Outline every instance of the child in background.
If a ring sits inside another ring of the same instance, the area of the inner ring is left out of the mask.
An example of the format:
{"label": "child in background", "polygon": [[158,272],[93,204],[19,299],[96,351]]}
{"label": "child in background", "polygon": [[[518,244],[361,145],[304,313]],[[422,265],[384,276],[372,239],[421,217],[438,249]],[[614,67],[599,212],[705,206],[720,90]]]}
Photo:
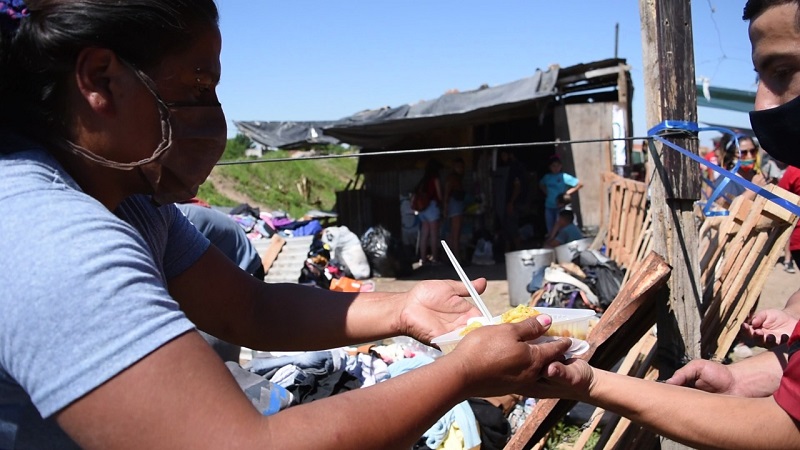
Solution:
{"label": "child in background", "polygon": [[545,247],[552,248],[577,240],[585,238],[584,236],[579,228],[574,223],[574,213],[570,210],[565,209],[560,211],[556,223],[548,237]]}
{"label": "child in background", "polygon": [[550,156],[549,168],[550,172],[544,176],[540,182],[540,187],[546,196],[545,203],[545,218],[548,234],[552,231],[558,217],[560,209],[559,204],[559,198],[565,198],[570,199],[572,194],[580,190],[583,186],[579,179],[569,174],[562,171],[563,167],[560,158],[556,155]]}

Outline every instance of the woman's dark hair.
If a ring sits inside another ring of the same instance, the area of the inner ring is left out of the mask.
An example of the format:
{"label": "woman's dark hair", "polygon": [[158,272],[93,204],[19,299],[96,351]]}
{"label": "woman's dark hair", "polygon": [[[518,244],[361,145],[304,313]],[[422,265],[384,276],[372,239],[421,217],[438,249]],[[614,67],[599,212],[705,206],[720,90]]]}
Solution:
{"label": "woman's dark hair", "polygon": [[431,158],[426,164],[424,171],[423,180],[426,181],[432,178],[438,177],[440,172],[443,167],[442,163],[436,158]]}
{"label": "woman's dark hair", "polygon": [[10,125],[14,130],[45,137],[47,133],[65,134],[68,114],[64,101],[65,87],[80,51],[88,47],[108,48],[132,65],[144,71],[153,67],[166,56],[179,52],[190,45],[194,34],[200,26],[218,26],[218,10],[213,0],[26,0],[27,17],[20,18],[15,30],[8,27],[0,30],[0,125]]}

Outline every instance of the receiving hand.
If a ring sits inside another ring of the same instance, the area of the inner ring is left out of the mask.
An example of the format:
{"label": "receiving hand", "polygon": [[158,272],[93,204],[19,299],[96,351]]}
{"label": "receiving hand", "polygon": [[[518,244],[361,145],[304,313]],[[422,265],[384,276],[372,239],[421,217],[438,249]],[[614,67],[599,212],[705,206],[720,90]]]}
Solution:
{"label": "receiving hand", "polygon": [[541,377],[544,369],[554,360],[561,360],[572,343],[569,339],[562,338],[541,344],[532,344],[526,343],[543,335],[549,327],[552,319],[545,314],[518,323],[487,326],[478,328],[469,333],[446,358],[461,358],[462,375],[470,389],[470,396],[487,397],[500,395],[512,392],[529,397],[541,397],[537,382]]}
{"label": "receiving hand", "polygon": [[[433,338],[451,331],[460,326],[464,326],[469,318],[481,315],[477,308],[464,298],[470,295],[462,283],[451,280],[427,280],[419,283],[406,294],[406,300],[400,315],[398,328],[400,333],[414,338],[426,344]],[[487,284],[486,279],[481,278],[473,281],[473,285],[478,293],[482,293],[486,288]]]}
{"label": "receiving hand", "polygon": [[550,364],[546,368],[543,374],[543,379],[538,384],[538,388],[539,398],[558,398],[579,399],[588,393],[594,382],[594,373],[592,368],[585,360],[577,359],[571,359],[564,362],[557,361]]}
{"label": "receiving hand", "polygon": [[771,348],[782,344],[787,343],[798,321],[783,310],[771,309],[758,311],[742,325],[742,330],[745,334],[754,339],[757,345],[767,348]]}
{"label": "receiving hand", "polygon": [[690,362],[682,368],[675,372],[671,378],[665,381],[668,384],[690,387],[712,393],[716,393],[733,395],[737,395],[735,378],[729,366],[706,360],[698,359]]}

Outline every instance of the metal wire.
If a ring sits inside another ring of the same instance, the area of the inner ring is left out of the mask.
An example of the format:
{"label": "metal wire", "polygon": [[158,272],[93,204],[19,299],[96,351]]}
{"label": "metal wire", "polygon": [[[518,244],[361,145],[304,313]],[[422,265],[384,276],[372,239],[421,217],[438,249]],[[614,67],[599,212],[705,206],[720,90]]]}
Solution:
{"label": "metal wire", "polygon": [[[221,161],[216,164],[217,166],[251,164],[279,162],[316,160],[348,158],[358,158],[404,154],[402,155],[422,153],[472,150],[495,149],[563,145],[621,141],[648,140],[653,138],[645,135],[645,137],[629,137],[576,140],[562,140],[538,142],[482,145],[449,147],[444,147],[382,151],[363,153],[355,153],[331,155],[321,155],[297,158],[253,159],[247,160]],[[682,132],[666,133],[661,137],[675,136],[686,137],[696,139],[696,136],[690,136]]]}

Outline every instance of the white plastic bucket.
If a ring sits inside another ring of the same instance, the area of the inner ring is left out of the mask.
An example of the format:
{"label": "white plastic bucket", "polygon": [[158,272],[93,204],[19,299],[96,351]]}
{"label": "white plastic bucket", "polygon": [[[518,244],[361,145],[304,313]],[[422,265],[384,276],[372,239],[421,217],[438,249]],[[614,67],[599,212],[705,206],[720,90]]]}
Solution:
{"label": "white plastic bucket", "polygon": [[583,251],[588,249],[594,241],[594,237],[590,237],[569,242],[565,244],[556,247],[555,249],[556,259],[558,263],[569,263]]}
{"label": "white plastic bucket", "polygon": [[527,287],[530,282],[535,271],[548,267],[551,263],[555,262],[556,255],[553,249],[530,249],[506,253],[505,258],[506,273],[508,285],[509,299],[512,306],[529,303],[531,294],[527,291]]}

